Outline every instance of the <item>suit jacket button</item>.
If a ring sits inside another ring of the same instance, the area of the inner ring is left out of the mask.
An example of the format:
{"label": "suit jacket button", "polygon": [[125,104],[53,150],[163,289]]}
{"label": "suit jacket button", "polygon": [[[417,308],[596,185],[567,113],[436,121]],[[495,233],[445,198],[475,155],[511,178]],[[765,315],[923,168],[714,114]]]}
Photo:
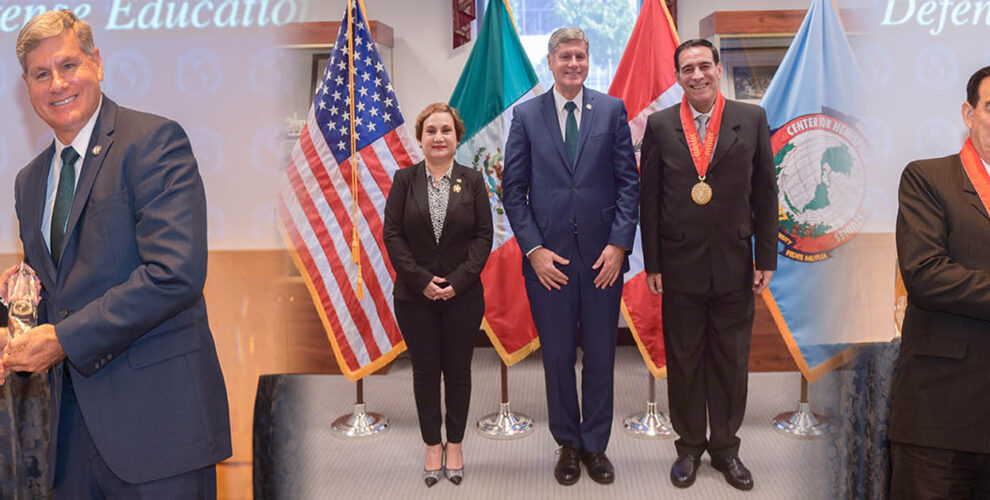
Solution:
{"label": "suit jacket button", "polygon": [[65,308],[61,308],[59,312],[59,314],[60,318],[65,319],[69,314],[68,310]]}

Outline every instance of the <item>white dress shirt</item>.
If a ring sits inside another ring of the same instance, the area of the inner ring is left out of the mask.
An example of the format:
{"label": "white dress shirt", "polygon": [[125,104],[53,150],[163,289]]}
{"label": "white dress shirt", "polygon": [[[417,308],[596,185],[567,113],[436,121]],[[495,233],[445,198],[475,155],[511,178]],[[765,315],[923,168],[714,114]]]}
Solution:
{"label": "white dress shirt", "polygon": [[50,235],[52,214],[54,209],[55,197],[61,170],[61,153],[66,147],[71,146],[79,155],[74,165],[76,186],[78,184],[82,165],[85,158],[88,153],[87,149],[95,126],[96,121],[102,107],[102,96],[97,110],[86,124],[75,137],[70,144],[62,144],[57,137],[54,139],[55,149],[50,168],[46,190],[46,195],[41,230],[46,246],[50,248]]}

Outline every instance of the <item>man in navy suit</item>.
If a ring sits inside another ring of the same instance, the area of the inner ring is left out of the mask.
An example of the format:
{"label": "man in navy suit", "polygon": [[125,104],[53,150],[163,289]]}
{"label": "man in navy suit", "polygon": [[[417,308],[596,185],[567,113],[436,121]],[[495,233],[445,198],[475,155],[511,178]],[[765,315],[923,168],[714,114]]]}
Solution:
{"label": "man in navy suit", "polygon": [[[633,244],[638,215],[638,173],[623,101],[582,86],[588,71],[588,40],[579,28],[561,28],[550,37],[547,61],[554,78],[553,89],[515,108],[506,148],[502,196],[511,227],[524,254],[523,271],[532,313],[541,342],[547,392],[550,430],[560,448],[554,476],[561,485],[575,484],[581,474],[580,462],[584,462],[593,480],[605,484],[614,481],[614,468],[605,454],[609,438],[613,411],[613,374],[617,326],[622,287],[621,275],[629,268],[626,256]],[[574,371],[577,346],[583,348],[580,407]]]}
{"label": "man in navy suit", "polygon": [[205,192],[187,136],[178,123],[118,106],[99,91],[103,73],[100,51],[94,47],[91,27],[67,10],[42,13],[27,23],[18,36],[16,49],[33,109],[54,131],[55,141],[18,173],[14,192],[25,260],[36,270],[43,287],[38,326],[10,342],[2,362],[6,370],[49,372],[53,395],[51,471],[55,497],[108,497],[211,498],[216,496],[215,463],[232,455],[226,392],[202,294],[206,273],[207,247]]}

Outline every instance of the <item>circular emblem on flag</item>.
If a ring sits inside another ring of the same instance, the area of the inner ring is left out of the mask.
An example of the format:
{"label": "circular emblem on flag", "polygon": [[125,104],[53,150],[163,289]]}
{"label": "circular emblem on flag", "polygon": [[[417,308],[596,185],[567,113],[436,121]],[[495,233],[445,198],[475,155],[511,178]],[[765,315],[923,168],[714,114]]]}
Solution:
{"label": "circular emblem on flag", "polygon": [[868,146],[863,133],[843,118],[825,114],[809,114],[792,120],[777,130],[771,138],[778,186],[779,216],[780,226],[778,237],[784,244],[783,256],[799,261],[813,262],[828,259],[831,251],[848,241],[858,233],[866,219],[863,207],[866,190],[866,173],[863,158]]}
{"label": "circular emblem on flag", "polygon": [[504,215],[504,207],[502,204],[502,182],[504,155],[500,147],[496,147],[493,152],[486,146],[481,146],[475,152],[472,158],[472,168],[479,171],[484,175],[492,207],[498,215]]}

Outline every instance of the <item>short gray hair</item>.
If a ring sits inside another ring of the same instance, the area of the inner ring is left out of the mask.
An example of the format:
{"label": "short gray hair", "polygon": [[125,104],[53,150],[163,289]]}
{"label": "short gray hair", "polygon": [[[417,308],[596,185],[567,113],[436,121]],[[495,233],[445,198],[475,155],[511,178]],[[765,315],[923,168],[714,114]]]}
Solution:
{"label": "short gray hair", "polygon": [[89,57],[93,57],[95,48],[92,30],[88,23],[80,19],[70,10],[64,9],[57,11],[47,11],[32,18],[20,31],[16,41],[15,52],[25,74],[27,73],[27,55],[46,39],[52,37],[61,35],[64,31],[68,30],[74,33],[83,52]]}
{"label": "short gray hair", "polygon": [[548,45],[548,54],[552,55],[556,50],[560,44],[573,41],[580,41],[584,42],[587,51],[589,48],[589,41],[585,34],[580,28],[574,27],[565,27],[554,31],[549,40]]}

